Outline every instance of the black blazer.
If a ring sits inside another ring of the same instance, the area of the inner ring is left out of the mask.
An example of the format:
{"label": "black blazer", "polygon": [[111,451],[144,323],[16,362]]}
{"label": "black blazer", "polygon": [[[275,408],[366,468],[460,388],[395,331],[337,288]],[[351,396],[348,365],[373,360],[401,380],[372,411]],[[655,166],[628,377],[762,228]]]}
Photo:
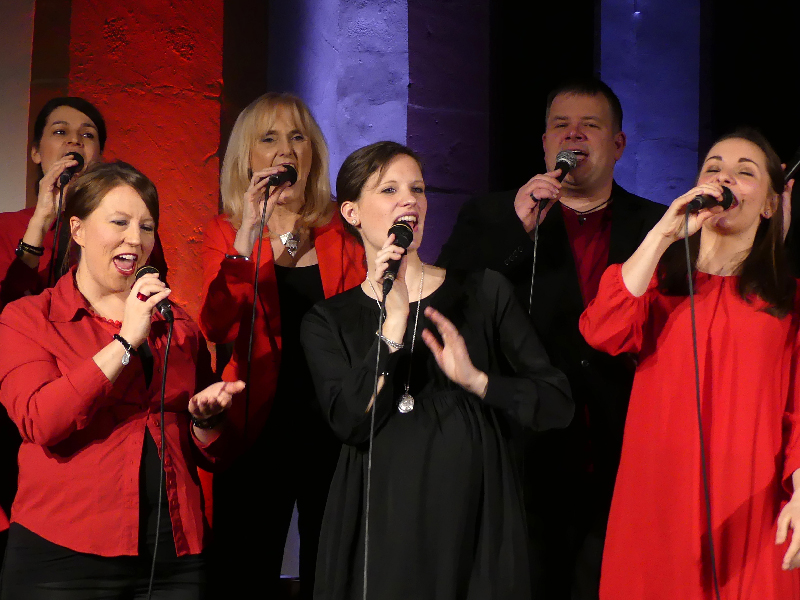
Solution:
{"label": "black blazer", "polygon": [[[524,477],[526,489],[539,483],[567,483],[565,491],[574,486],[581,487],[588,460],[592,463],[604,504],[609,503],[618,466],[625,419],[633,378],[634,362],[631,356],[612,357],[589,347],[579,332],[578,321],[584,307],[576,268],[561,211],[554,207],[540,225],[536,270],[531,313],[536,329],[553,365],[567,375],[576,405],[576,417],[567,430],[545,433],[527,452]],[[453,232],[443,248],[436,264],[454,268],[490,268],[503,273],[513,284],[519,301],[528,309],[534,243],[531,236],[524,229],[514,210],[515,190],[470,199],[462,208]],[[615,183],[612,190],[609,265],[626,261],[665,212],[666,207],[629,193]],[[538,454],[546,452],[547,460],[531,461],[531,452]],[[586,430],[587,420],[591,431]]]}

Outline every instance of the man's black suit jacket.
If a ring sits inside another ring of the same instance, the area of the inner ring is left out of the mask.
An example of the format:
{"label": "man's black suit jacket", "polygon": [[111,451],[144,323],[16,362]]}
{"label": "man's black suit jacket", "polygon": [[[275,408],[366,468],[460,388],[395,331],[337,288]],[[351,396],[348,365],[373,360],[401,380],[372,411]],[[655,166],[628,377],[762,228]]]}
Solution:
{"label": "man's black suit jacket", "polygon": [[[584,307],[577,271],[560,206],[552,208],[540,225],[531,317],[552,363],[568,376],[576,406],[576,415],[568,430],[539,433],[529,442],[523,466],[523,485],[530,515],[546,511],[548,506],[566,508],[573,499],[586,507],[587,502],[602,514],[607,515],[620,455],[623,430],[633,378],[634,362],[631,356],[612,357],[589,347],[579,332],[578,321]],[[528,310],[534,244],[531,236],[524,229],[514,210],[515,190],[471,199],[462,208],[453,232],[443,248],[436,264],[456,268],[491,268],[504,274],[512,283],[523,306]],[[615,183],[612,190],[609,265],[627,260],[665,211],[666,207],[629,193]],[[587,489],[587,473],[591,473],[591,490]]]}

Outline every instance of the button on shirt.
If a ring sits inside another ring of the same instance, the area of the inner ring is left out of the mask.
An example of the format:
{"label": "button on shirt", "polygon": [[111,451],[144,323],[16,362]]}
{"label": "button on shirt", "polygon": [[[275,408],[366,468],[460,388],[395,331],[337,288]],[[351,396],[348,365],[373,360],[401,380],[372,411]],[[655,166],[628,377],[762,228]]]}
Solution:
{"label": "button on shirt", "polygon": [[[140,468],[146,427],[162,452],[158,418],[164,352],[168,327],[159,314],[155,313],[148,342],[154,356],[153,383],[147,388],[140,361],[130,361],[112,385],[91,357],[112,341],[120,326],[95,315],[75,285],[74,268],[53,287],[5,306],[0,318],[0,398],[23,439],[19,454],[19,486],[10,519],[52,542],[76,551],[104,556],[137,555],[139,537]],[[165,394],[166,487],[177,555],[196,554],[202,550],[207,531],[196,467],[214,468],[226,445],[226,435],[217,435],[206,446],[192,435],[187,406],[192,395],[211,381],[207,348],[198,328],[180,307],[174,307],[175,321]]]}

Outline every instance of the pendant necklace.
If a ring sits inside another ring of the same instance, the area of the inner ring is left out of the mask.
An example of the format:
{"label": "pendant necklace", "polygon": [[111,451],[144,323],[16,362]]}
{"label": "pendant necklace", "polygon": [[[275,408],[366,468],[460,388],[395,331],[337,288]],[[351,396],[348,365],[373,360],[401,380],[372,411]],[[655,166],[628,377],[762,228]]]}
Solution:
{"label": "pendant necklace", "polygon": [[563,206],[577,215],[579,224],[585,223],[587,219],[586,215],[594,213],[607,206],[611,202],[611,198],[610,198],[598,205],[589,209],[581,211],[582,210],[575,209],[567,205],[562,202],[562,206]]}
{"label": "pendant necklace", "polygon": [[291,257],[294,257],[297,253],[299,245],[300,240],[299,236],[290,231],[280,235],[279,238],[282,243]]}
{"label": "pendant necklace", "polygon": [[[398,411],[404,414],[411,412],[414,408],[415,401],[413,397],[409,392],[415,342],[420,311],[424,280],[424,263],[422,267],[420,279],[419,296],[416,311],[414,326],[412,334],[408,373],[405,385],[405,391],[401,396],[398,405]],[[380,302],[378,299],[377,293],[368,275],[366,279],[371,289],[380,308]]]}

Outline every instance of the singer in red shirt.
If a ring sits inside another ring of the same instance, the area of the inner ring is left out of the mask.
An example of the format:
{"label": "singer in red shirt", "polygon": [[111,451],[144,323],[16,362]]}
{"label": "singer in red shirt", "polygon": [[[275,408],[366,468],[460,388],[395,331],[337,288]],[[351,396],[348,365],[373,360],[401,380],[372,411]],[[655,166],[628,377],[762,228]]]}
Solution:
{"label": "singer in red shirt", "polygon": [[[64,215],[79,256],[77,267],[40,295],[23,298],[8,305],[0,318],[0,398],[23,439],[19,454],[19,488],[13,507],[0,598],[65,599],[82,597],[127,598],[147,591],[152,555],[156,553],[155,589],[161,598],[201,598],[204,582],[203,549],[209,536],[196,469],[198,464],[210,469],[222,458],[226,444],[225,415],[233,394],[243,389],[243,382],[206,384],[210,378],[210,363],[200,331],[180,307],[173,307],[174,323],[164,399],[165,407],[162,439],[159,406],[168,324],[154,308],[171,293],[155,273],[134,280],[134,273],[151,256],[158,222],[158,198],[154,185],[126,162],[96,165],[71,184]],[[161,485],[159,455],[163,455],[165,479]]]}
{"label": "singer in red shirt", "polygon": [[[319,413],[308,367],[299,342],[300,319],[315,302],[359,285],[366,275],[363,248],[346,233],[331,198],[327,148],[321,131],[304,102],[293,95],[269,93],[257,99],[239,115],[228,142],[221,173],[221,189],[224,211],[207,225],[203,249],[204,286],[200,325],[208,340],[216,344],[220,360],[222,345],[232,346],[232,357],[222,373],[223,380],[246,379],[259,237],[263,240],[259,275],[247,409],[245,416],[245,402],[238,402],[231,411],[231,423],[237,428],[242,456],[227,470],[214,476],[214,576],[220,597],[244,597],[259,588],[268,597],[277,593],[285,541],[295,501],[299,511],[301,598],[311,598],[321,520],[340,446]],[[297,171],[297,182],[272,187],[265,199],[269,176],[285,172],[288,165]],[[266,229],[260,230],[261,216],[266,203]]]}
{"label": "singer in red shirt", "polygon": [[[54,244],[55,226],[58,221],[59,179],[67,168],[77,168],[77,162],[67,154],[75,153],[83,157],[84,169],[101,160],[107,137],[105,121],[99,110],[87,100],[77,97],[57,97],[49,100],[39,112],[35,120],[30,158],[38,166],[40,179],[37,183],[37,202],[35,206],[12,212],[0,213],[0,312],[10,302],[19,298],[40,293],[68,266],[63,266],[63,256],[69,241],[69,228],[63,225],[59,229],[59,244]],[[17,473],[16,456],[20,441],[4,410],[0,410],[0,521],[0,532],[4,530],[4,511],[9,509],[15,493]],[[155,245],[149,261],[166,277],[167,268],[160,242],[157,235]],[[5,546],[0,541],[0,561]],[[53,264],[61,268],[50,272]]]}
{"label": "singer in red shirt", "polygon": [[[759,133],[746,129],[720,139],[706,155],[696,186],[675,201],[624,265],[611,265],[603,276],[597,296],[580,318],[580,328],[589,345],[611,354],[637,352],[638,359],[605,544],[600,590],[600,599],[711,600],[716,597],[714,579],[716,573],[721,598],[729,600],[787,600],[800,598],[800,575],[787,571],[800,565],[800,296],[783,252],[783,204],[790,199],[791,185],[785,186],[779,158]],[[709,207],[689,216],[691,272],[694,289],[702,430],[698,424],[691,310],[683,236],[687,205],[699,194],[721,199],[725,185],[735,196],[731,208]],[[707,508],[702,466],[708,467],[710,514]],[[709,533],[714,544],[715,560],[712,564]]]}

